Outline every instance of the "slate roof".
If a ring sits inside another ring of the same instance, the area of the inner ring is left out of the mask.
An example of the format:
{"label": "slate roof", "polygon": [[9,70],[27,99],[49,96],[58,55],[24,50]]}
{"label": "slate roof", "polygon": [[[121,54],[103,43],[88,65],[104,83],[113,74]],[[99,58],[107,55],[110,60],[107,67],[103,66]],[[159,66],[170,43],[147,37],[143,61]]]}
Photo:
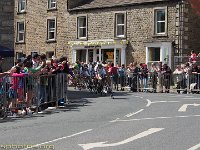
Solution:
{"label": "slate roof", "polygon": [[131,5],[137,5],[147,3],[162,2],[169,1],[174,2],[179,0],[84,0],[86,1],[82,2],[82,5],[80,5],[71,9],[68,10],[80,10],[87,9],[104,8],[115,7]]}

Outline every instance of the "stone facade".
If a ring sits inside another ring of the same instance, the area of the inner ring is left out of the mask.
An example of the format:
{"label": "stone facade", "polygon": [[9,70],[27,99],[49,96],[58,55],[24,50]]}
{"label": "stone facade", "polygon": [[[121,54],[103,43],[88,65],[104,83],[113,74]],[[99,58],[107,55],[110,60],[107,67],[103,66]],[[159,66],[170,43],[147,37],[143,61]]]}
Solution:
{"label": "stone facade", "polygon": [[[171,56],[173,57],[175,51],[174,47],[178,47],[181,38],[183,53],[187,53],[190,54],[190,49],[200,50],[200,43],[199,45],[200,37],[196,33],[200,31],[200,17],[193,13],[188,4],[187,9],[184,13],[187,17],[184,21],[185,26],[184,37],[180,37],[179,32],[180,28],[177,24],[177,18],[180,12],[178,8],[179,3],[176,1],[157,3],[134,5],[119,7],[102,8],[81,10],[75,10],[67,11],[67,0],[57,0],[57,9],[53,10],[47,10],[47,0],[36,0],[34,1],[30,1],[27,5],[26,12],[21,14],[17,13],[17,0],[15,3],[15,22],[24,19],[26,28],[25,39],[25,43],[16,43],[15,46],[16,52],[22,52],[28,54],[32,52],[47,53],[45,52],[51,51],[55,53],[58,57],[62,55],[68,55],[70,62],[72,59],[72,53],[70,45],[67,44],[68,41],[77,41],[77,16],[82,15],[86,15],[88,20],[87,27],[87,40],[115,39],[114,34],[114,30],[115,12],[126,12],[126,39],[128,43],[126,50],[126,62],[127,64],[134,61],[140,62],[145,62],[146,56],[146,44],[156,42],[170,42],[172,47],[172,52]],[[167,35],[163,36],[154,36],[154,8],[158,7],[167,7]],[[57,21],[57,35],[55,42],[46,42],[47,32],[47,17],[56,17]],[[71,0],[69,4],[72,7],[77,6]],[[176,45],[173,45],[174,41]]]}
{"label": "stone facade", "polygon": [[[15,48],[16,52],[21,52],[27,55],[31,54],[31,52],[36,52],[40,53],[53,52],[56,56],[66,55],[67,51],[67,29],[69,28],[68,24],[67,5],[67,0],[58,1],[57,4],[57,9],[48,10],[48,5],[47,0],[33,0],[35,1],[30,1],[27,3],[27,7],[25,11],[26,12],[20,13],[17,12],[18,8],[18,1],[15,1],[15,33],[16,31],[16,23],[19,21],[24,21],[25,23],[25,39],[24,43],[15,43]],[[47,39],[47,19],[52,17],[54,18],[55,16],[57,22],[56,29],[57,30],[56,35],[56,41],[52,42],[48,42]]]}

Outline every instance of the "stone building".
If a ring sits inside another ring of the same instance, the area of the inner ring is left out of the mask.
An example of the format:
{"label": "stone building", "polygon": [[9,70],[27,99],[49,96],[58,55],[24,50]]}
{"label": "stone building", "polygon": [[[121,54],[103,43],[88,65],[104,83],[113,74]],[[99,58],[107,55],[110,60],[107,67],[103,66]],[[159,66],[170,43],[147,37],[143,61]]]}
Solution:
{"label": "stone building", "polygon": [[14,0],[1,0],[0,3],[0,56],[4,57],[3,66],[2,65],[3,70],[8,70],[13,64],[14,58]]}
{"label": "stone building", "polygon": [[54,55],[58,56],[67,55],[70,61],[74,62],[78,60],[86,62],[93,61],[112,61],[115,65],[126,64],[135,61],[139,63],[144,62],[149,65],[153,62],[157,62],[161,61],[167,63],[171,66],[183,60],[183,55],[189,55],[191,49],[200,50],[200,38],[197,33],[200,31],[200,17],[194,13],[190,6],[186,1],[182,0],[123,0],[78,0],[74,1],[70,0],[37,0],[33,1],[19,0],[15,2],[15,41],[15,49],[18,56],[23,53],[30,54],[34,52],[41,53],[45,53],[50,57]]}

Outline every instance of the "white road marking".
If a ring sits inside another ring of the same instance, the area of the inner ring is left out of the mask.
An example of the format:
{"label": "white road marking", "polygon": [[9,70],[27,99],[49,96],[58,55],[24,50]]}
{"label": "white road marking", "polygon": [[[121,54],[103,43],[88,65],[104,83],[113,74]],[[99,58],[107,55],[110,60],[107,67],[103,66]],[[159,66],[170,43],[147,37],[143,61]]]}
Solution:
{"label": "white road marking", "polygon": [[152,104],[159,103],[177,103],[181,101],[155,101],[153,102],[148,99],[146,99],[148,103],[147,103],[146,107],[148,107]]}
{"label": "white road marking", "polygon": [[25,150],[37,148],[42,145],[43,145],[55,142],[65,139],[73,137],[84,133],[92,131],[92,129],[89,129],[78,133],[72,134],[72,135],[59,138],[53,140],[38,144],[31,146],[27,148],[21,150]]}
{"label": "white road marking", "polygon": [[200,148],[200,143],[188,149],[189,150],[198,150],[196,149]]}
{"label": "white road marking", "polygon": [[175,98],[180,97],[187,98],[192,97],[194,96],[190,96],[180,95],[176,95],[172,96],[168,96],[171,98]]}
{"label": "white road marking", "polygon": [[192,97],[194,98],[182,98],[184,99],[188,100],[186,99],[191,100],[195,99],[193,100],[197,99],[196,100],[200,99],[200,98],[196,98]]}
{"label": "white road marking", "polygon": [[114,122],[118,122],[116,121],[121,119],[120,118],[116,118],[115,120],[109,121],[113,123]]}
{"label": "white road marking", "polygon": [[133,116],[143,111],[145,109],[142,109],[136,112],[127,114],[128,115],[124,116],[128,118]]}
{"label": "white road marking", "polygon": [[148,118],[132,119],[126,120],[119,120],[119,119],[114,122],[124,122],[137,121],[150,120],[166,119],[182,118],[198,117],[200,117],[200,115],[191,115],[189,116],[181,116],[167,117],[162,117]]}
{"label": "white road marking", "polygon": [[159,103],[177,103],[181,101],[154,101],[156,102],[151,102],[152,104]]}
{"label": "white road marking", "polygon": [[155,133],[165,129],[163,128],[150,128],[152,129],[148,129],[148,130],[138,134],[134,136],[124,140],[120,142],[115,143],[107,144],[108,141],[102,142],[93,143],[83,144],[79,144],[79,146],[80,146],[85,150],[87,150],[95,148],[111,147],[113,147],[126,144],[138,139],[145,137],[154,133]]}
{"label": "white road marking", "polygon": [[152,102],[148,99],[146,99],[148,103],[147,103],[146,107],[149,107],[150,106]]}
{"label": "white road marking", "polygon": [[187,107],[190,106],[200,106],[200,104],[185,104],[181,107],[180,108],[178,111],[181,112],[186,112]]}

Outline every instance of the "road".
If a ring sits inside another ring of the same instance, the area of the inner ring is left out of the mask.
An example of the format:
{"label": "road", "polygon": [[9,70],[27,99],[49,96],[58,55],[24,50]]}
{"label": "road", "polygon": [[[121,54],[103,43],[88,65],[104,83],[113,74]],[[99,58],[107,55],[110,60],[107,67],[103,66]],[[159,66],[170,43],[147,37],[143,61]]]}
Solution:
{"label": "road", "polygon": [[28,117],[24,118],[10,119],[5,121],[0,120],[0,149],[18,148],[23,149],[45,149],[68,150],[152,150],[193,150],[200,149],[200,99],[199,95],[193,94],[188,95],[184,94],[179,95],[175,94],[153,93],[139,93],[119,92],[115,93],[115,98],[114,100],[109,97],[103,97],[83,91],[70,90],[69,93],[69,98],[72,102],[64,108],[57,109],[45,114],[39,114],[29,118]]}

